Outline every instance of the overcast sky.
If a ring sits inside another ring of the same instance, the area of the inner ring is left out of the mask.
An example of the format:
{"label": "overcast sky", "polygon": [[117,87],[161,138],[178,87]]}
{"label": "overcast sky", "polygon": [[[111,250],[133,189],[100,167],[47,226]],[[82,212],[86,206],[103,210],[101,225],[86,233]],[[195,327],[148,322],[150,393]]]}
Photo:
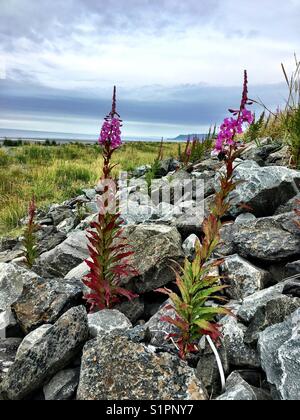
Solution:
{"label": "overcast sky", "polygon": [[103,115],[109,111],[112,85],[118,85],[119,109],[124,118],[124,135],[174,136],[181,133],[205,131],[210,124],[220,122],[229,107],[238,106],[244,68],[249,72],[250,94],[254,99],[260,96],[266,104],[274,108],[283,103],[285,91],[280,65],[283,61],[291,71],[294,51],[300,53],[300,0],[254,0],[250,1],[230,0],[6,0],[0,0],[0,107],[0,128],[8,128],[91,134],[97,136]]}

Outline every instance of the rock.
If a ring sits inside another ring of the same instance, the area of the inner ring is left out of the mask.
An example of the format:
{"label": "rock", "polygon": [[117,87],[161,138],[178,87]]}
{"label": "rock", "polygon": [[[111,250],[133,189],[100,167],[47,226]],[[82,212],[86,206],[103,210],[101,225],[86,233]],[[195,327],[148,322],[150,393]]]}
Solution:
{"label": "rock", "polygon": [[191,260],[193,260],[195,257],[195,253],[196,249],[195,249],[197,241],[200,245],[200,241],[198,237],[194,234],[192,234],[184,241],[182,245],[185,255]]}
{"label": "rock", "polygon": [[284,287],[283,292],[284,295],[289,295],[295,297],[300,298],[300,277],[298,276],[287,280]]}
{"label": "rock", "polygon": [[5,311],[21,294],[23,290],[23,284],[28,281],[37,277],[37,274],[12,263],[0,263],[0,311]]}
{"label": "rock", "polygon": [[287,213],[287,214],[271,217],[257,219],[241,226],[236,224],[225,225],[221,231],[221,238],[226,244],[218,248],[218,253],[224,255],[232,254],[236,253],[247,259],[271,263],[274,262],[278,263],[290,259],[297,259],[300,254],[300,232],[297,228],[294,222],[294,213]]}
{"label": "rock", "polygon": [[74,228],[76,223],[76,219],[73,217],[71,217],[64,220],[58,225],[57,226],[57,230],[65,235],[69,234]]}
{"label": "rock", "polygon": [[3,252],[11,250],[18,244],[18,240],[16,239],[10,238],[0,237],[0,252]]}
{"label": "rock", "polygon": [[65,279],[68,280],[74,279],[81,280],[91,271],[86,263],[87,262],[83,262],[77,266],[71,270],[71,271],[66,274]]}
{"label": "rock", "polygon": [[126,331],[126,336],[132,341],[136,343],[145,343],[149,344],[151,340],[151,334],[148,328],[143,325],[138,325],[133,328],[129,330]]}
{"label": "rock", "polygon": [[174,271],[170,268],[173,260],[179,262],[183,260],[184,255],[181,246],[181,238],[179,233],[176,228],[163,225],[143,225],[125,227],[124,233],[133,248],[134,254],[131,259],[131,263],[139,273],[138,277],[127,279],[126,283],[129,283],[132,288],[138,293],[148,292],[167,284],[175,279]]}
{"label": "rock", "polygon": [[56,226],[62,222],[64,220],[73,216],[73,214],[72,210],[68,207],[64,206],[58,206],[53,206],[52,207],[46,216],[52,218],[54,226],[55,225]]}
{"label": "rock", "polygon": [[174,309],[168,308],[171,304],[171,300],[169,298],[161,307],[157,313],[153,316],[150,319],[144,326],[150,331],[151,337],[150,343],[157,347],[172,347],[174,350],[174,346],[171,341],[167,341],[166,339],[169,334],[173,334],[178,332],[177,328],[173,325],[164,321],[161,321],[162,317],[168,316],[174,319],[176,314]]}
{"label": "rock", "polygon": [[285,268],[286,274],[288,276],[292,276],[300,274],[300,260],[299,260],[287,264]]}
{"label": "rock", "polygon": [[241,300],[265,288],[271,278],[270,274],[268,272],[257,267],[256,267],[236,254],[225,258],[224,263],[220,267],[222,276],[224,276],[224,282],[231,286],[226,290],[226,294],[232,299]]}
{"label": "rock", "polygon": [[226,316],[219,322],[222,327],[221,330],[223,337],[223,341],[228,357],[229,362],[231,366],[259,368],[260,364],[259,358],[256,350],[244,343],[244,338],[247,328],[242,324],[237,321],[237,319],[232,316]]}
{"label": "rock", "polygon": [[[205,349],[200,356],[197,366],[196,374],[197,376],[205,387],[210,395],[215,395],[220,393],[221,389],[221,385],[220,374],[217,363],[216,358],[212,351],[207,344]],[[217,350],[221,360],[225,375],[229,374],[229,363],[225,346],[222,346]]]}
{"label": "rock", "polygon": [[251,222],[255,220],[256,220],[256,216],[250,213],[243,213],[239,215],[238,216],[235,220],[235,224],[243,225],[244,224],[248,224],[246,223]]}
{"label": "rock", "polygon": [[232,206],[230,212],[231,216],[236,216],[244,211],[239,205],[243,203],[250,207],[253,214],[258,217],[272,216],[278,207],[299,193],[300,181],[300,172],[283,167],[261,167],[253,161],[245,161],[236,167],[234,177],[235,181],[243,180],[231,194]]}
{"label": "rock", "polygon": [[41,255],[35,266],[40,274],[45,277],[49,276],[54,277],[63,277],[70,271],[84,261],[89,256],[87,247],[88,243],[86,232],[78,230],[72,232],[68,238],[54,249]]}
{"label": "rock", "polygon": [[19,337],[23,338],[23,334],[17,322],[15,317],[12,313],[10,307],[3,312],[0,312],[0,339],[4,338]]}
{"label": "rock", "polygon": [[260,389],[254,387],[248,384],[238,372],[234,372],[227,378],[226,385],[226,392],[215,400],[219,400],[261,400],[271,400],[270,396],[264,391]]}
{"label": "rock", "polygon": [[2,386],[4,393],[9,400],[17,400],[24,399],[44,385],[54,375],[65,367],[76,355],[88,338],[88,328],[86,311],[84,307],[77,307],[71,309],[60,318],[45,334],[37,343],[19,358],[15,360],[4,379]]}
{"label": "rock", "polygon": [[22,358],[28,351],[29,350],[33,348],[52,326],[49,324],[45,324],[30,333],[24,338],[19,347],[16,356],[16,358]]}
{"label": "rock", "polygon": [[151,204],[151,200],[149,198],[149,204],[140,204],[137,202],[130,200],[124,203],[120,210],[122,219],[126,225],[133,225],[147,222],[148,221],[154,220],[159,218],[158,210],[155,206]]}
{"label": "rock", "polygon": [[134,177],[138,178],[144,176],[150,169],[151,171],[151,165],[144,165],[139,167],[138,167],[134,170],[133,174],[133,178]]}
{"label": "rock", "polygon": [[16,249],[14,250],[9,250],[2,252],[0,252],[0,263],[7,263],[11,262],[17,258],[19,258],[23,256],[24,255],[24,251],[21,249]]}
{"label": "rock", "polygon": [[35,278],[25,284],[21,295],[12,306],[12,310],[15,315],[18,322],[24,332],[28,333],[43,324],[48,323],[52,324],[65,312],[72,307],[81,303],[82,293],[82,284],[78,281],[70,281],[62,279],[49,279]]}
{"label": "rock", "polygon": [[192,177],[198,180],[203,180],[204,184],[204,198],[205,198],[213,194],[215,194],[216,190],[215,187],[216,186],[214,177],[216,172],[212,171],[204,171],[202,172],[192,172]]}
{"label": "rock", "polygon": [[114,331],[125,331],[132,328],[132,324],[125,315],[120,312],[116,310],[104,310],[94,313],[88,315],[88,320],[89,330],[90,336],[94,338],[100,334],[109,334]]}
{"label": "rock", "polygon": [[249,323],[254,316],[258,309],[263,307],[269,302],[273,300],[281,297],[285,286],[285,281],[274,286],[268,288],[264,290],[258,292],[246,298],[240,308],[238,312],[238,316],[244,323]]}
{"label": "rock", "polygon": [[206,391],[196,377],[194,371],[176,357],[166,353],[156,355],[148,348],[143,345],[132,342],[125,336],[112,334],[101,336],[87,343],[84,348],[81,368],[80,379],[77,395],[77,400],[180,400],[203,400],[207,399]]}
{"label": "rock", "polygon": [[272,156],[272,154],[277,152],[282,149],[282,144],[274,142],[271,139],[271,143],[268,143],[264,141],[262,143],[261,142],[259,147],[254,143],[250,144],[242,154],[243,159],[256,161],[255,162],[260,166],[266,166],[267,162],[270,163],[269,156]]}
{"label": "rock", "polygon": [[[0,339],[0,385],[4,378],[7,373],[9,369],[12,365],[15,359],[16,354],[19,346],[22,340],[23,339],[17,338],[8,338],[6,339]],[[0,393],[1,395],[1,391],[0,389]]]}
{"label": "rock", "polygon": [[285,322],[271,326],[259,335],[258,346],[263,370],[265,371],[269,383],[275,386],[281,400],[300,400],[300,309],[297,309]]}
{"label": "rock", "polygon": [[48,384],[44,385],[43,390],[46,401],[53,400],[70,400],[75,396],[76,390],[78,386],[79,380],[79,369],[68,369],[59,372],[52,378]]}
{"label": "rock", "polygon": [[92,200],[96,197],[96,193],[97,194],[95,189],[94,188],[92,189],[83,189],[82,191],[88,200]]}
{"label": "rock", "polygon": [[244,342],[248,344],[253,344],[257,342],[260,333],[270,326],[281,323],[289,316],[296,311],[296,309],[300,308],[300,298],[290,298],[283,295],[279,297],[268,302],[265,306],[258,308],[246,332]]}
{"label": "rock", "polygon": [[290,158],[291,156],[290,148],[289,146],[285,146],[281,148],[281,149],[270,154],[266,160],[266,164],[270,165],[287,166],[289,165]]}
{"label": "rock", "polygon": [[282,205],[278,207],[276,211],[275,210],[275,215],[278,215],[286,213],[293,212],[297,207],[297,201],[299,201],[300,199],[300,193]]}
{"label": "rock", "polygon": [[142,298],[136,298],[128,302],[127,300],[115,306],[114,309],[118,310],[128,318],[132,324],[134,324],[143,317],[145,310],[145,304]]}
{"label": "rock", "polygon": [[58,231],[56,228],[52,230],[51,234],[47,235],[37,235],[37,247],[38,253],[39,255],[49,251],[54,248],[56,247],[63,242],[66,238],[66,234],[63,232]]}

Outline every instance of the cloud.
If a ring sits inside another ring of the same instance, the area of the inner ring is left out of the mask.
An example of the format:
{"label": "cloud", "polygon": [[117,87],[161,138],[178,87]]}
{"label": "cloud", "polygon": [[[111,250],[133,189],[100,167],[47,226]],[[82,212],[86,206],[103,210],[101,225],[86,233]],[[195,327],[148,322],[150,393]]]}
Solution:
{"label": "cloud", "polygon": [[293,52],[299,50],[300,28],[300,0],[286,0],[284,6],[273,0],[254,0],[250,3],[236,0],[129,0],[123,1],[97,0],[6,0],[1,3],[0,30],[0,60],[6,63],[7,84],[1,83],[0,100],[4,111],[12,117],[13,113],[44,115],[48,112],[55,116],[100,117],[107,108],[107,102],[114,84],[118,84],[120,103],[123,116],[141,129],[139,123],[152,124],[153,130],[159,132],[158,124],[189,125],[207,125],[214,121],[219,121],[227,108],[235,104],[239,99],[244,67],[248,69],[251,92],[260,96],[270,105],[281,103],[284,92],[280,62],[285,62],[289,71],[293,62]]}

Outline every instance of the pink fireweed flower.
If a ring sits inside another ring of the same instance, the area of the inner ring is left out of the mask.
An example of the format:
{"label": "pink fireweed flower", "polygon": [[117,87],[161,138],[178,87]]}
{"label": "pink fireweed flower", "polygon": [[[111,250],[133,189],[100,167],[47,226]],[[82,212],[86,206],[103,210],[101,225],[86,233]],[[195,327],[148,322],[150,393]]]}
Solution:
{"label": "pink fireweed flower", "polygon": [[106,146],[113,150],[117,149],[122,145],[121,134],[122,121],[119,115],[116,111],[116,87],[114,87],[114,92],[113,99],[112,110],[108,116],[106,117],[101,130],[100,136],[98,141],[101,146]]}
{"label": "pink fireweed flower", "polygon": [[244,124],[252,124],[254,120],[254,114],[245,107],[252,104],[248,98],[248,84],[247,73],[245,70],[244,77],[244,85],[242,98],[240,108],[239,110],[229,110],[233,117],[225,119],[220,127],[220,131],[217,137],[215,147],[214,154],[218,154],[226,151],[231,147],[238,147],[239,143],[235,141],[236,134],[242,134],[243,132]]}

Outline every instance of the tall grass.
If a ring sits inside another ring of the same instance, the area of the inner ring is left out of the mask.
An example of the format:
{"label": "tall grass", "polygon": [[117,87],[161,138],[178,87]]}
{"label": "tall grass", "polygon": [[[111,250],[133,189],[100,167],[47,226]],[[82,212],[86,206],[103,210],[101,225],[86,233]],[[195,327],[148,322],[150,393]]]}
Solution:
{"label": "tall grass", "polygon": [[[34,194],[39,208],[47,207],[50,203],[58,203],[81,193],[82,188],[93,187],[101,176],[102,166],[101,150],[97,144],[89,146],[78,143],[62,145],[55,147],[48,145],[22,145],[18,147],[0,148],[0,235],[14,235],[18,230],[20,219],[26,215],[28,202]],[[114,163],[120,163],[114,170],[115,175],[121,170],[130,171],[139,166],[153,163],[157,157],[159,147],[158,143],[128,143],[115,153]],[[164,156],[177,157],[178,143],[164,143]]]}

